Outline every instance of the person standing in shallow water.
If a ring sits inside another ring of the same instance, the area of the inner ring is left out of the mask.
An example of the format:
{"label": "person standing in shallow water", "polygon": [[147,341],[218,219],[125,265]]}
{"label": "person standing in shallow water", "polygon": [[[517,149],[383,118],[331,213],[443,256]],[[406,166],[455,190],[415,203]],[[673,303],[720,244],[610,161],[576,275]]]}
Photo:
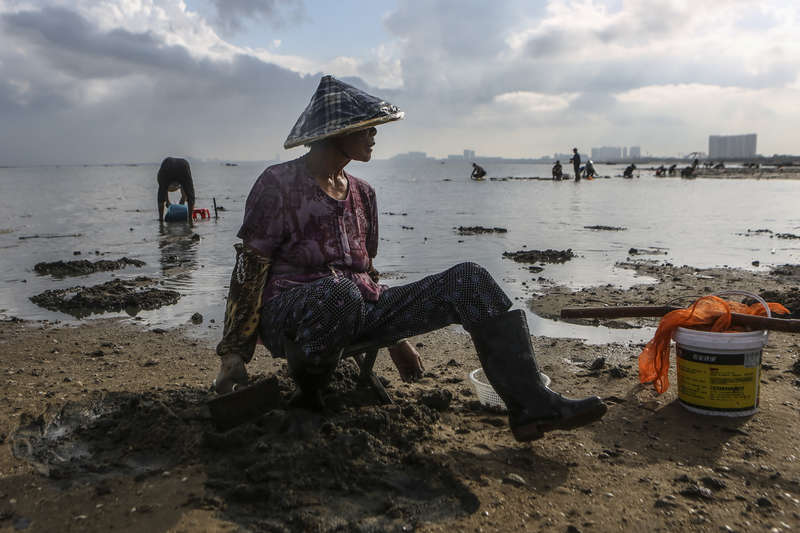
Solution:
{"label": "person standing in shallow water", "polygon": [[576,146],[573,150],[573,155],[570,160],[572,162],[574,170],[575,181],[579,181],[580,177],[581,159]]}
{"label": "person standing in shallow water", "polygon": [[222,338],[217,347],[221,365],[213,387],[222,394],[247,383],[246,363],[252,358],[258,336],[274,356],[286,357],[290,375],[298,387],[292,404],[317,409],[324,409],[323,393],[346,346],[378,339],[402,339],[458,323],[470,333],[486,376],[508,408],[509,426],[518,441],[531,441],[554,429],[571,429],[600,419],[607,409],[598,396],[577,400],[565,398],[544,385],[536,362],[524,310],[509,310],[513,303],[484,268],[468,261],[409,284],[391,287],[377,283],[368,275],[379,244],[375,190],[366,182],[343,170],[351,161],[370,161],[378,125],[404,117],[398,107],[326,75],[283,146],[309,146],[309,152],[297,159],[267,168],[255,183],[247,199],[231,281]]}
{"label": "person standing in shallow water", "polygon": [[180,204],[188,203],[188,211],[187,222],[192,226],[192,214],[195,204],[195,194],[191,172],[189,164],[187,160],[182,158],[166,157],[162,162],[157,175],[158,190],[157,195],[157,205],[160,224],[164,222],[164,215],[165,207],[169,207],[170,203],[168,193],[177,191],[180,188],[181,194]]}

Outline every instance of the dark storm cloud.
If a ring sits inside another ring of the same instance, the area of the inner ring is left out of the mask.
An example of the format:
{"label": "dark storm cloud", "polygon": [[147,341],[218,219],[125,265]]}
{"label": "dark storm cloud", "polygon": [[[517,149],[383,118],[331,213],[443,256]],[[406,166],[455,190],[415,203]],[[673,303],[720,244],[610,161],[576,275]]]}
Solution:
{"label": "dark storm cloud", "polygon": [[266,21],[274,26],[279,26],[289,23],[297,23],[305,18],[305,10],[303,0],[211,0],[216,10],[216,16],[213,21],[216,27],[223,33],[228,35],[233,34],[242,29],[246,21],[250,19]]}
{"label": "dark storm cloud", "polygon": [[150,32],[134,33],[121,29],[102,32],[77,13],[63,8],[49,7],[38,11],[28,11],[3,15],[0,19],[4,31],[38,50],[39,57],[49,62],[52,68],[78,78],[112,78],[125,75],[138,66],[161,68],[180,68],[192,62],[186,48],[175,46],[168,46]]}
{"label": "dark storm cloud", "polygon": [[118,29],[104,32],[75,12],[65,9],[47,9],[3,15],[1,43],[14,42],[14,46],[2,46],[0,61],[7,73],[0,81],[0,159],[5,165],[33,162],[101,162],[159,160],[165,152],[204,156],[228,154],[230,158],[256,154],[269,159],[282,149],[283,140],[315,89],[319,76],[303,76],[244,54],[225,60],[197,59],[181,46],[167,46],[155,33],[135,33]]}

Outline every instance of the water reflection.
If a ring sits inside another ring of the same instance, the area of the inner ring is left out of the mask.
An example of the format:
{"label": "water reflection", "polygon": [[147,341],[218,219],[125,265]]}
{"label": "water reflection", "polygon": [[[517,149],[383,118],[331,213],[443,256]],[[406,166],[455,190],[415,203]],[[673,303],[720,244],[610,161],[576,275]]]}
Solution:
{"label": "water reflection", "polygon": [[163,277],[168,281],[181,286],[189,286],[191,278],[191,272],[197,269],[197,246],[200,241],[200,237],[188,224],[180,223],[166,223],[160,225],[158,243],[160,254],[159,258]]}

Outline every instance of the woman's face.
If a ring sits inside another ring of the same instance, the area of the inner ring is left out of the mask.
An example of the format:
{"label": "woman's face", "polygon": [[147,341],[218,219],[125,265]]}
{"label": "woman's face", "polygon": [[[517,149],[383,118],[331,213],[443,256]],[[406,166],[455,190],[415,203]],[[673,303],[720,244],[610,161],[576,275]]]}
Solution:
{"label": "woman's face", "polygon": [[372,147],[375,143],[374,139],[377,132],[375,126],[367,129],[358,131],[341,137],[338,140],[340,150],[348,157],[353,160],[364,162],[368,162],[371,158],[372,152]]}

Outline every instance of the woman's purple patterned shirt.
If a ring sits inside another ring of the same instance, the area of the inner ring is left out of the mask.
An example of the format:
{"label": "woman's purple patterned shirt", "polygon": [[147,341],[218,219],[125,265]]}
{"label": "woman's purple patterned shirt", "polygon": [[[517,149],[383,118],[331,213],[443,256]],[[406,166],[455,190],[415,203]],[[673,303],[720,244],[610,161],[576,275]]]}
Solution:
{"label": "woman's purple patterned shirt", "polygon": [[237,235],[248,246],[273,260],[263,296],[265,301],[285,290],[332,274],[346,277],[355,282],[364,298],[369,301],[377,301],[383,288],[374,282],[367,273],[371,259],[377,254],[378,236],[378,225],[375,193],[371,186],[364,181],[346,173],[348,188],[346,199],[339,201],[328,196],[307,172],[304,158],[268,167],[253,185],[246,203],[243,224]]}

